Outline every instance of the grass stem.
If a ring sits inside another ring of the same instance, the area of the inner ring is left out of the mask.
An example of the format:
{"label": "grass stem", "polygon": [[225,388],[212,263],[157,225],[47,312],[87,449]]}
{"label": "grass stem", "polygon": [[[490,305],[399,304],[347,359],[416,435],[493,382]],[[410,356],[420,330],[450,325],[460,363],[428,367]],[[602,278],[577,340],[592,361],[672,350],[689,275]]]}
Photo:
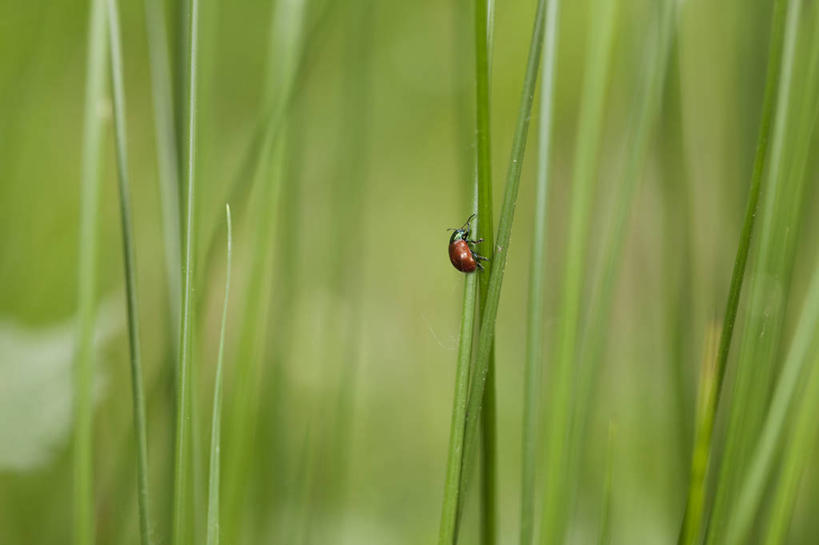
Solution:
{"label": "grass stem", "polygon": [[546,268],[547,221],[550,158],[552,145],[551,138],[554,103],[554,90],[559,8],[560,0],[550,0],[547,9],[543,45],[543,69],[541,74],[538,155],[538,165],[535,202],[535,214],[530,265],[527,324],[527,348],[524,375],[523,425],[522,438],[520,545],[531,545],[534,534],[534,517],[536,478],[536,465],[540,407],[539,400],[543,366],[544,294],[544,272]]}
{"label": "grass stem", "polygon": [[232,256],[232,227],[230,206],[226,204],[227,247],[225,288],[216,373],[214,383],[209,470],[208,504],[207,523],[207,545],[218,545],[219,541],[220,458],[223,378],[223,360],[230,286],[230,280]]}
{"label": "grass stem", "polygon": [[457,536],[460,485],[463,469],[463,450],[469,379],[469,365],[471,360],[476,302],[476,275],[465,275],[464,295],[458,356],[456,371],[455,387],[444,493],[438,541],[438,545],[455,545]]}
{"label": "grass stem", "polygon": [[578,335],[580,328],[580,310],[592,199],[601,131],[603,108],[610,64],[610,54],[615,25],[617,0],[597,0],[593,5],[592,26],[590,30],[578,126],[572,182],[567,248],[563,281],[562,299],[558,314],[558,328],[555,358],[550,372],[546,429],[545,488],[543,511],[542,542],[546,544],[562,543],[569,513],[568,506],[570,498],[568,472],[570,468],[570,423],[572,416],[572,390]]}
{"label": "grass stem", "polygon": [[95,530],[93,478],[93,386],[95,367],[93,340],[96,315],[95,292],[97,287],[99,206],[100,196],[100,167],[103,121],[99,111],[105,92],[105,65],[107,60],[105,7],[104,0],[92,0],[89,13],[83,133],[80,226],[79,231],[78,282],[78,325],[74,375],[75,421],[73,468],[74,483],[73,516],[75,545],[93,545]]}
{"label": "grass stem", "polygon": [[[477,237],[483,237],[486,256],[491,260],[494,256],[494,226],[491,146],[491,74],[494,13],[494,0],[475,0],[475,78],[476,100],[476,152],[478,199],[478,209],[475,232]],[[481,448],[482,453],[480,499],[481,544],[489,545],[495,543],[497,530],[496,480],[497,462],[497,430],[495,370],[495,351],[493,346],[489,357],[487,377],[483,397]],[[489,275],[481,275],[479,279],[479,316],[484,312],[489,280]]]}
{"label": "grass stem", "polygon": [[[518,192],[523,159],[527,141],[530,116],[534,97],[545,25],[546,0],[539,0],[535,16],[520,104],[513,142],[503,202],[487,292],[482,315],[474,370],[470,383],[466,420],[464,456],[467,461],[471,462],[477,441],[485,388],[494,341],[494,330],[499,303],[500,295]],[[468,474],[469,468],[465,467],[462,473]]]}
{"label": "grass stem", "polygon": [[187,62],[189,69],[187,131],[186,141],[187,145],[185,227],[185,253],[183,274],[184,280],[179,349],[179,365],[177,373],[176,437],[174,459],[174,493],[172,545],[183,545],[186,538],[187,503],[188,495],[187,479],[190,472],[189,438],[190,416],[190,373],[192,306],[193,260],[193,238],[194,234],[196,171],[195,173],[197,142],[197,100],[198,32],[199,0],[191,0],[191,4],[188,35]]}
{"label": "grass stem", "polygon": [[132,386],[133,413],[137,448],[137,485],[141,545],[148,545],[150,541],[150,530],[147,449],[146,408],[141,361],[139,327],[139,316],[137,300],[135,250],[130,201],[130,189],[127,158],[127,140],[124,74],[118,13],[116,0],[108,0],[108,14],[111,62],[116,152],[119,187],[125,273]]}

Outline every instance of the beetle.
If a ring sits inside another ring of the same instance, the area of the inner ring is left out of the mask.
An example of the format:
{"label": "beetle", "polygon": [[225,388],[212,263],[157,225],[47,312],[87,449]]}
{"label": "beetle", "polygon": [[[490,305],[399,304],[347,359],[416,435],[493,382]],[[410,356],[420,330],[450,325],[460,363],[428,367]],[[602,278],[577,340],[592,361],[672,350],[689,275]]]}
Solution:
{"label": "beetle", "polygon": [[465,273],[469,273],[473,272],[477,269],[484,270],[481,261],[488,261],[488,258],[477,254],[471,247],[483,241],[483,239],[475,240],[470,240],[471,228],[470,222],[475,218],[476,214],[472,214],[467,220],[461,228],[453,229],[448,229],[454,232],[450,239],[448,248],[450,260],[453,266],[458,270]]}

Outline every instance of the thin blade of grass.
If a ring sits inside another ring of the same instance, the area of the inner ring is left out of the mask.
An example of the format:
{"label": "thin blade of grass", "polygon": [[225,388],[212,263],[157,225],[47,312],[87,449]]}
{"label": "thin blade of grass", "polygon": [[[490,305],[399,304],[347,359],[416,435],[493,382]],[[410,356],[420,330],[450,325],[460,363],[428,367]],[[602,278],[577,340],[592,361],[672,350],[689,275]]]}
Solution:
{"label": "thin blade of grass", "polygon": [[443,502],[438,541],[438,545],[455,545],[457,535],[460,482],[462,473],[464,437],[470,364],[472,351],[476,301],[476,290],[477,280],[474,274],[465,276],[464,292],[458,357],[456,369],[455,388],[450,434]]}
{"label": "thin blade of grass", "polygon": [[[475,236],[485,238],[483,247],[489,249],[486,256],[491,261],[494,256],[494,226],[491,146],[491,91],[494,8],[494,0],[476,0],[474,9],[476,116],[476,154],[478,197],[478,209],[475,228]],[[495,351],[493,345],[489,358],[481,421],[481,471],[480,504],[481,544],[490,545],[495,542],[497,531],[497,509],[496,500],[497,432],[495,369]],[[489,275],[481,274],[479,280],[479,320],[485,308],[489,279]],[[461,502],[465,499],[462,493]]]}
{"label": "thin blade of grass", "polygon": [[616,17],[617,0],[596,0],[591,11],[592,18],[582,91],[572,182],[567,248],[563,281],[562,299],[558,313],[558,328],[555,357],[549,375],[550,388],[547,397],[545,480],[542,521],[542,544],[562,543],[569,509],[570,425],[572,417],[572,388],[580,322],[580,307],[583,281],[585,277],[585,262],[594,183],[601,132],[603,107],[610,65],[610,53]]}
{"label": "thin blade of grass", "polygon": [[270,88],[263,91],[272,114],[263,116],[267,121],[253,183],[259,187],[258,207],[259,225],[254,229],[251,244],[253,256],[243,314],[243,326],[236,359],[235,400],[231,406],[229,448],[226,452],[224,531],[225,541],[239,542],[242,494],[246,491],[247,469],[251,466],[253,431],[257,420],[260,376],[266,343],[262,333],[262,326],[268,315],[273,261],[272,249],[276,240],[275,232],[286,140],[280,137],[280,129],[285,118],[301,60],[306,2],[297,0],[276,5],[271,21],[267,84]]}
{"label": "thin blade of grass", "polygon": [[[782,444],[782,440],[792,401],[805,373],[804,368],[816,323],[819,319],[819,274],[815,273],[792,343],[780,374],[749,470],[740,490],[727,531],[726,543],[737,543],[744,540],[763,499],[763,494]],[[819,38],[814,36],[808,60],[808,74],[802,96],[798,125],[794,133],[796,137],[792,145],[794,156],[791,165],[792,184],[798,187],[795,198],[799,199],[807,165],[808,152],[819,114],[819,103],[816,99],[819,81]],[[814,28],[819,28],[819,9],[814,8]],[[812,112],[806,116],[803,112]]]}
{"label": "thin blade of grass", "polygon": [[540,406],[539,399],[543,368],[544,294],[544,272],[546,268],[547,221],[550,158],[552,145],[551,138],[554,102],[554,85],[560,0],[550,0],[547,7],[543,46],[543,67],[541,75],[539,126],[538,167],[536,183],[535,214],[530,265],[527,324],[527,348],[524,375],[524,387],[522,444],[520,545],[531,545],[534,534],[534,517],[536,480],[536,465]]}
{"label": "thin blade of grass", "polygon": [[714,423],[714,407],[716,403],[716,365],[720,332],[717,325],[712,325],[706,334],[705,351],[702,358],[695,421],[695,434],[690,465],[689,487],[684,516],[678,540],[678,545],[692,545],[699,542],[706,497],[706,480],[711,436]]}
{"label": "thin blade of grass", "polygon": [[144,0],[150,66],[159,185],[161,195],[162,223],[168,295],[169,320],[173,330],[170,336],[174,355],[178,353],[181,294],[181,256],[179,198],[179,156],[174,127],[173,104],[169,49],[165,21],[164,7],[159,0]]}
{"label": "thin blade of grass", "polygon": [[[782,170],[795,50],[797,29],[802,0],[792,0],[787,3],[786,15],[781,32],[775,27],[772,39],[778,39],[782,33],[781,55],[775,63],[780,68],[776,72],[775,123],[770,153],[771,159],[764,197],[759,244],[755,257],[746,317],[738,355],[725,444],[720,465],[711,523],[708,528],[707,543],[724,543],[724,532],[737,498],[738,487],[747,467],[747,459],[742,453],[749,451],[757,441],[763,417],[768,405],[775,360],[786,303],[782,283],[783,274],[789,269],[793,258],[792,245],[782,240],[790,227],[788,222],[798,218],[797,202],[787,198],[787,192],[796,195],[802,193],[798,185],[791,187]],[[724,362],[720,359],[718,363],[718,389],[722,384]],[[724,346],[721,341],[720,354],[722,359]],[[726,317],[725,329],[729,325]]]}
{"label": "thin blade of grass", "polygon": [[214,383],[209,470],[208,504],[207,523],[207,545],[218,545],[219,540],[220,463],[222,402],[223,380],[223,361],[227,315],[229,298],[232,255],[232,227],[230,206],[226,203],[226,217],[227,239],[225,288],[216,373]]}
{"label": "thin blade of grass", "polygon": [[721,398],[722,386],[743,282],[745,268],[756,216],[762,177],[765,171],[768,149],[768,143],[778,88],[786,8],[789,0],[776,0],[773,10],[772,25],[763,107],[752,176],[744,222],[731,279],[717,363],[717,389]]}
{"label": "thin blade of grass", "polygon": [[75,425],[73,448],[73,476],[74,480],[73,517],[75,545],[90,545],[94,543],[95,525],[93,479],[93,385],[95,366],[93,340],[96,315],[95,291],[97,286],[99,209],[101,148],[103,124],[100,107],[105,95],[105,67],[107,59],[105,7],[103,0],[95,0],[90,3],[89,13],[84,112],[78,269],[78,323],[74,373]]}
{"label": "thin blade of grass", "polygon": [[615,442],[616,431],[614,423],[610,420],[609,424],[606,460],[606,470],[604,484],[602,494],[602,500],[600,529],[598,541],[598,545],[608,545],[611,541],[611,518],[613,487],[613,474],[615,450],[614,440]]}
{"label": "thin blade of grass", "polygon": [[142,545],[148,545],[150,541],[150,530],[147,449],[146,410],[141,361],[136,280],[136,268],[133,229],[130,202],[130,188],[128,175],[124,79],[124,74],[118,13],[116,0],[107,0],[108,13],[115,135],[123,245],[131,371],[133,412],[137,451],[137,493],[138,499],[140,536]]}
{"label": "thin blade of grass", "polygon": [[[474,370],[470,383],[466,420],[463,475],[468,474],[477,443],[482,405],[494,340],[494,331],[503,277],[507,256],[519,186],[522,164],[528,136],[528,128],[537,80],[537,74],[540,61],[545,24],[546,0],[539,0],[535,16],[520,104],[514,136],[501,213],[484,310],[481,317],[481,324]],[[465,480],[461,478],[462,494]]]}
{"label": "thin blade of grass", "polygon": [[655,5],[656,11],[653,17],[655,34],[648,38],[645,49],[644,78],[633,109],[636,113],[632,124],[633,130],[628,136],[626,164],[622,174],[614,208],[607,225],[601,233],[602,243],[601,267],[594,281],[591,306],[594,310],[589,313],[589,323],[584,332],[578,372],[576,402],[576,439],[571,442],[576,453],[570,457],[579,463],[585,448],[585,432],[593,405],[593,392],[606,342],[606,332],[611,316],[611,310],[626,237],[626,229],[635,196],[639,188],[649,142],[658,120],[662,95],[677,23],[677,10],[678,0],[665,0]]}
{"label": "thin blade of grass", "polygon": [[[781,445],[793,443],[781,441],[788,422],[794,420],[788,416],[793,412],[792,406],[800,385],[805,383],[811,348],[815,349],[815,338],[819,320],[819,267],[814,273],[801,315],[774,394],[762,434],[746,479],[739,495],[726,531],[726,543],[744,543],[762,498],[766,483],[771,472]],[[802,418],[801,411],[812,410],[810,404],[806,407],[803,402],[803,408],[797,411],[797,419]],[[810,376],[818,374],[814,370]]]}
{"label": "thin blade of grass", "polygon": [[[799,489],[800,479],[810,459],[811,453],[815,451],[819,433],[816,423],[819,410],[819,358],[814,357],[813,365],[795,417],[794,428],[789,439],[786,443],[782,466],[782,472],[774,494],[771,510],[771,514],[765,539],[765,545],[779,545],[784,543]],[[814,321],[812,334],[816,335],[817,327]]]}
{"label": "thin blade of grass", "polygon": [[189,432],[190,428],[190,391],[191,344],[193,264],[193,244],[195,215],[196,161],[197,144],[198,34],[199,0],[191,0],[190,20],[187,26],[189,39],[187,51],[187,65],[189,69],[187,129],[186,141],[187,147],[186,179],[185,234],[184,282],[179,347],[179,364],[177,372],[175,445],[174,462],[174,488],[172,545],[183,545],[187,536],[188,490],[187,482],[191,469]]}

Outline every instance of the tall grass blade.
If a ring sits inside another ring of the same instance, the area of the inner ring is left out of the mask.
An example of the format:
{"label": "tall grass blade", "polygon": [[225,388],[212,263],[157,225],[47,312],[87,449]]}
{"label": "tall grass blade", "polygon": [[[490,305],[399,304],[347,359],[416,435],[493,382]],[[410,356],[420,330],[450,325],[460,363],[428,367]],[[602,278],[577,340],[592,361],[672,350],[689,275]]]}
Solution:
{"label": "tall grass blade", "polygon": [[[775,123],[770,153],[771,159],[765,191],[759,245],[756,251],[745,325],[738,355],[725,446],[720,467],[711,525],[708,532],[708,543],[723,543],[725,527],[736,498],[737,489],[748,463],[743,453],[752,449],[757,440],[763,417],[769,403],[770,385],[774,376],[774,366],[785,308],[783,278],[793,259],[792,242],[788,241],[787,232],[792,229],[790,222],[797,218],[801,181],[797,180],[794,187],[790,187],[782,168],[792,81],[797,29],[802,0],[791,0],[787,6],[781,61],[781,70],[777,71]],[[718,378],[725,371],[718,366]],[[795,201],[788,196],[798,196]],[[778,38],[776,30],[773,38]]]}
{"label": "tall grass blade", "polygon": [[[800,483],[800,479],[810,459],[811,453],[815,452],[819,433],[816,424],[819,408],[819,359],[814,355],[811,370],[795,416],[794,428],[789,439],[786,443],[782,466],[782,472],[773,497],[770,518],[764,543],[768,545],[779,545],[785,542],[788,528],[793,512]],[[814,336],[817,328],[814,320]]]}
{"label": "tall grass blade", "polygon": [[757,213],[762,178],[765,172],[768,154],[768,143],[778,89],[785,18],[785,11],[789,0],[776,0],[774,4],[768,58],[768,64],[762,112],[751,181],[743,226],[733,269],[721,336],[717,364],[717,381],[718,401],[724,398],[722,388],[739,302],[739,298],[743,284],[747,259]]}
{"label": "tall grass blade", "polygon": [[[770,409],[746,479],[742,487],[727,527],[725,543],[744,543],[762,499],[766,483],[771,474],[776,457],[782,445],[793,445],[788,441],[782,441],[788,421],[794,421],[794,400],[798,398],[799,387],[806,382],[807,367],[811,360],[811,351],[816,349],[815,337],[819,321],[819,267],[814,273],[801,315],[777,385],[772,400]],[[796,422],[803,417],[801,412],[812,410],[809,401],[806,408],[803,401],[802,409],[796,412]],[[814,369],[809,376],[819,374]]]}
{"label": "tall grass blade", "polygon": [[[474,236],[484,238],[483,247],[487,257],[492,260],[494,256],[494,225],[491,145],[491,73],[493,38],[494,0],[476,0],[474,9],[476,116],[476,152],[478,199],[478,210]],[[483,397],[481,448],[481,474],[480,503],[481,544],[491,544],[495,542],[497,531],[497,507],[496,503],[497,429],[495,371],[495,352],[493,346],[489,357],[487,377]],[[484,274],[479,277],[479,317],[484,312],[490,276]]]}
{"label": "tall grass blade", "polygon": [[609,421],[608,438],[606,458],[606,470],[602,496],[602,505],[601,512],[600,531],[598,541],[598,545],[608,545],[611,541],[611,518],[613,487],[613,475],[615,448],[614,443],[616,430],[613,422]]}
{"label": "tall grass blade", "polygon": [[550,0],[547,9],[543,45],[543,68],[541,74],[537,179],[536,183],[535,214],[530,262],[527,325],[527,348],[524,375],[524,387],[522,445],[520,545],[531,545],[534,534],[534,514],[535,504],[537,448],[539,432],[540,390],[543,366],[544,296],[544,272],[546,268],[547,219],[550,159],[552,146],[551,138],[554,103],[554,90],[559,8],[560,0]]}
{"label": "tall grass blade", "polygon": [[257,210],[260,220],[250,244],[253,249],[252,258],[242,322],[243,326],[236,359],[236,376],[230,418],[230,436],[226,459],[224,518],[224,541],[238,542],[241,497],[245,492],[247,470],[251,461],[253,432],[257,417],[261,364],[266,344],[262,327],[268,315],[271,286],[270,282],[278,205],[285,150],[285,140],[279,137],[279,130],[287,114],[287,108],[298,71],[302,50],[306,1],[294,0],[276,5],[272,15],[266,84],[263,101],[265,126],[253,182],[259,191]]}
{"label": "tall grass blade", "polygon": [[227,248],[225,288],[216,373],[214,381],[210,452],[207,527],[207,545],[218,545],[219,540],[220,463],[222,401],[223,379],[223,359],[229,297],[232,254],[232,227],[230,206],[226,203]]}
{"label": "tall grass blade", "polygon": [[634,198],[639,188],[650,138],[656,128],[674,37],[676,32],[678,0],[663,0],[655,5],[653,32],[649,34],[645,49],[644,70],[642,86],[635,99],[634,110],[633,131],[628,135],[627,150],[627,160],[618,189],[614,210],[601,235],[602,243],[601,267],[595,279],[592,294],[592,311],[583,337],[577,383],[576,408],[576,441],[572,440],[572,447],[577,453],[571,457],[579,462],[585,445],[585,429],[593,404],[593,389],[605,345],[616,283],[626,238],[626,229]]}
{"label": "tall grass blade", "polygon": [[144,0],[151,80],[159,183],[161,195],[163,236],[168,293],[169,318],[173,328],[172,339],[174,354],[178,353],[179,334],[181,294],[181,254],[179,204],[179,157],[174,126],[173,101],[169,50],[164,11],[164,7],[159,0]]}
{"label": "tall grass blade", "polygon": [[595,0],[591,12],[592,19],[583,83],[572,180],[567,249],[563,279],[562,299],[558,312],[558,328],[555,357],[549,373],[550,386],[547,398],[545,474],[542,525],[542,544],[562,543],[568,514],[569,492],[570,449],[573,371],[576,359],[577,339],[580,328],[580,309],[593,192],[601,130],[603,108],[610,64],[610,54],[616,18],[617,0]]}
{"label": "tall grass blade", "polygon": [[470,364],[472,352],[473,337],[476,303],[476,275],[465,275],[463,311],[462,312],[460,338],[456,373],[452,415],[443,502],[438,541],[438,545],[455,545],[457,536],[460,482],[463,469],[463,453]]}
{"label": "tall grass blade", "polygon": [[142,545],[148,545],[150,541],[150,528],[147,452],[146,407],[141,362],[136,281],[136,270],[134,240],[131,215],[129,177],[128,179],[126,113],[124,87],[124,74],[118,13],[116,0],[107,0],[108,12],[115,135],[122,229],[128,322],[131,369],[133,412],[137,450],[137,483],[140,535]]}
{"label": "tall grass blade", "polygon": [[73,449],[74,492],[73,507],[74,545],[90,545],[94,543],[95,526],[93,480],[93,385],[95,365],[93,340],[96,315],[95,292],[97,286],[100,167],[103,121],[99,110],[105,94],[105,67],[107,59],[105,5],[103,0],[95,0],[90,3],[86,60],[85,102],[84,108],[81,195],[78,269],[78,324],[74,374],[75,426]]}
{"label": "tall grass blade", "polygon": [[685,512],[678,540],[678,545],[692,545],[699,542],[702,526],[706,496],[706,480],[709,456],[710,442],[714,424],[716,399],[716,365],[720,330],[713,324],[706,335],[705,350],[702,359],[695,420],[695,436],[690,465],[689,486]]}
{"label": "tall grass blade", "polygon": [[[463,454],[466,461],[461,474],[467,475],[476,448],[485,387],[494,340],[494,328],[496,320],[505,265],[507,257],[515,206],[517,200],[522,164],[528,136],[528,130],[542,48],[545,23],[546,0],[539,0],[535,16],[517,121],[515,130],[502,207],[486,299],[482,315],[474,371],[470,382],[465,435],[465,445]],[[461,482],[461,494],[464,489],[464,481],[462,477]]]}
{"label": "tall grass blade", "polygon": [[187,535],[187,516],[188,490],[187,481],[191,471],[190,448],[190,386],[192,305],[193,263],[193,239],[194,235],[196,172],[198,83],[197,79],[198,59],[198,32],[199,0],[191,0],[190,20],[187,26],[189,30],[189,41],[187,51],[187,65],[189,69],[187,129],[185,232],[184,282],[179,347],[179,364],[177,372],[175,445],[174,462],[174,491],[172,545],[183,545]]}
{"label": "tall grass blade", "polygon": [[[815,272],[793,340],[781,371],[749,470],[742,484],[727,530],[727,543],[737,543],[745,539],[763,499],[763,494],[782,444],[782,439],[798,388],[805,378],[804,367],[808,364],[809,352],[819,316],[819,273]],[[819,38],[814,33],[808,60],[808,75],[802,93],[801,105],[790,118],[799,124],[796,130],[787,130],[796,136],[793,141],[793,157],[790,167],[791,185],[795,186],[794,202],[801,200],[801,187],[805,180],[808,151],[819,115],[819,102],[816,98],[819,87]],[[819,29],[819,9],[814,8],[814,29]]]}

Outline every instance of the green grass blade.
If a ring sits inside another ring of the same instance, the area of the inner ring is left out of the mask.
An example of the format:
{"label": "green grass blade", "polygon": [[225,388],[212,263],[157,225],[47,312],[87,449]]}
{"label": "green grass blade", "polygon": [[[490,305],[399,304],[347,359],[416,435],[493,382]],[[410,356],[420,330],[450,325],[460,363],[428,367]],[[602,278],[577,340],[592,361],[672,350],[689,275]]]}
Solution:
{"label": "green grass blade", "polygon": [[116,150],[122,227],[129,339],[131,367],[133,412],[137,450],[137,465],[139,520],[141,544],[146,545],[150,543],[150,531],[147,450],[146,409],[141,363],[138,311],[136,288],[136,266],[130,202],[130,190],[128,174],[124,82],[124,74],[118,13],[116,0],[108,0],[108,14]]}
{"label": "green grass blade", "polygon": [[613,475],[615,448],[614,444],[616,431],[614,422],[609,422],[605,477],[602,494],[602,500],[600,528],[598,543],[600,545],[608,545],[611,541],[611,518],[613,487]]}
{"label": "green grass blade", "polygon": [[170,62],[170,57],[163,4],[158,0],[144,0],[150,66],[159,183],[161,196],[163,235],[168,292],[169,321],[173,328],[172,339],[174,354],[178,353],[179,334],[181,294],[181,255],[179,205],[179,157],[174,126],[173,103]]}
{"label": "green grass blade", "polygon": [[246,492],[247,471],[252,460],[253,430],[258,417],[261,364],[267,342],[262,335],[263,325],[269,313],[273,254],[280,186],[282,181],[286,139],[280,137],[280,129],[287,116],[287,109],[299,69],[303,45],[306,2],[300,0],[276,5],[270,27],[270,53],[267,59],[270,71],[266,80],[269,87],[264,90],[265,104],[269,109],[263,118],[267,122],[253,179],[254,185],[260,184],[256,211],[260,219],[250,242],[253,254],[247,286],[242,328],[236,360],[236,377],[233,389],[235,399],[231,408],[228,447],[226,457],[223,533],[225,541],[234,542],[239,541],[242,495]]}
{"label": "green grass blade", "polygon": [[[711,524],[708,530],[707,543],[724,543],[724,530],[735,505],[737,489],[747,466],[746,459],[742,453],[754,448],[768,403],[770,384],[773,379],[775,354],[780,333],[785,303],[782,290],[775,290],[780,284],[779,278],[789,266],[787,243],[783,244],[781,235],[789,229],[782,222],[798,215],[788,211],[788,199],[782,199],[787,192],[797,195],[802,191],[797,187],[789,187],[781,171],[791,90],[796,39],[796,31],[802,0],[794,0],[787,3],[781,49],[776,74],[775,124],[770,152],[771,162],[765,191],[759,245],[756,251],[745,325],[738,355],[725,445],[720,466]],[[722,357],[724,345],[721,340],[717,372],[719,389],[724,373]],[[775,28],[772,39],[779,40],[781,33]],[[773,9],[780,9],[778,2]]]}
{"label": "green grass blade", "polygon": [[464,455],[466,462],[462,473],[468,474],[469,468],[477,442],[484,392],[494,340],[494,329],[499,302],[505,264],[507,256],[519,186],[522,163],[528,136],[529,123],[537,79],[537,73],[540,61],[545,23],[546,0],[539,0],[529,50],[527,65],[513,143],[498,231],[491,268],[488,290],[481,321],[476,360],[470,385],[467,412]]}
{"label": "green grass blade", "polygon": [[768,142],[770,135],[779,79],[785,17],[785,10],[789,0],[776,0],[774,5],[768,59],[768,64],[763,105],[751,183],[749,191],[744,221],[733,269],[721,336],[717,364],[717,388],[719,399],[723,398],[722,389],[727,361],[743,283],[746,264],[756,217],[762,178],[765,172],[768,154]]}
{"label": "green grass blade", "polygon": [[706,335],[705,352],[702,359],[695,420],[695,436],[690,465],[689,485],[685,512],[678,540],[678,545],[693,545],[699,542],[702,526],[706,496],[706,481],[711,437],[714,425],[716,398],[716,363],[718,351],[718,330],[716,326],[712,326]]}
{"label": "green grass blade", "polygon": [[605,227],[600,234],[601,244],[600,266],[594,277],[588,321],[581,341],[575,380],[574,413],[570,417],[574,427],[569,442],[570,482],[576,482],[580,473],[588,440],[587,431],[594,407],[594,394],[607,340],[607,331],[610,326],[611,312],[627,237],[627,227],[634,201],[639,189],[651,137],[655,134],[678,20],[678,1],[666,0],[654,5],[651,28],[646,38],[642,77],[633,108],[634,113],[627,138],[625,167],[619,177],[613,208]]}
{"label": "green grass blade", "polygon": [[218,545],[219,538],[220,461],[222,401],[223,379],[223,359],[229,297],[232,254],[232,227],[230,206],[226,203],[227,247],[225,288],[216,373],[214,383],[209,471],[207,538],[207,545]]}
{"label": "green grass blade", "polygon": [[[763,494],[779,452],[791,405],[799,385],[804,379],[804,366],[808,364],[809,352],[819,315],[819,273],[815,272],[793,340],[781,371],[749,470],[740,490],[728,527],[726,542],[736,544],[745,538],[763,500]],[[791,183],[797,187],[796,196],[801,195],[801,185],[804,181],[808,151],[819,114],[819,102],[815,99],[819,81],[819,38],[814,36],[808,62],[808,76],[803,91],[800,112],[812,112],[807,115],[799,115],[799,126],[792,132],[798,136],[792,144],[794,157],[791,163]],[[819,28],[819,9],[814,9],[814,28]]]}
{"label": "green grass blade", "polygon": [[[644,78],[634,106],[635,115],[632,124],[633,130],[628,136],[628,156],[618,189],[614,210],[606,227],[601,233],[602,243],[601,267],[595,278],[592,297],[593,312],[589,312],[589,323],[583,337],[576,394],[578,442],[572,445],[580,453],[584,452],[585,430],[592,404],[594,382],[605,346],[606,332],[611,315],[614,292],[626,238],[626,229],[634,198],[638,191],[650,139],[656,126],[677,22],[677,0],[664,0],[655,6],[656,12],[653,18],[655,33],[648,38],[645,49]],[[580,459],[579,453],[574,459]]]}
{"label": "green grass blade", "polygon": [[[491,140],[491,87],[494,10],[494,0],[475,0],[475,78],[476,100],[476,153],[478,196],[478,210],[474,236],[484,238],[483,248],[487,258],[492,260],[494,256],[494,227]],[[494,544],[497,533],[496,476],[497,468],[497,425],[495,371],[495,352],[493,346],[489,358],[486,384],[483,395],[483,409],[481,419],[481,475],[480,502],[481,544]],[[479,277],[480,317],[484,311],[490,277],[484,274]]]}
{"label": "green grass blade", "polygon": [[438,542],[439,545],[452,545],[456,542],[458,518],[460,483],[462,473],[464,437],[469,377],[469,365],[471,360],[476,302],[476,274],[465,276],[463,308],[461,322],[460,340],[456,372],[455,387],[444,493]]}
{"label": "green grass blade", "polygon": [[[812,368],[795,417],[794,427],[790,439],[786,443],[782,466],[782,472],[774,494],[765,541],[765,545],[779,545],[785,542],[787,532],[794,508],[802,474],[810,461],[811,453],[815,452],[817,440],[819,440],[819,432],[816,423],[819,410],[819,359],[814,355]],[[813,335],[817,330],[817,325],[815,320],[813,324]]]}
{"label": "green grass blade", "polygon": [[555,70],[560,0],[550,0],[547,7],[543,46],[543,67],[541,75],[539,126],[538,165],[536,186],[534,226],[530,262],[527,326],[527,348],[524,375],[524,387],[521,480],[521,508],[520,545],[530,545],[533,539],[536,478],[536,470],[540,404],[539,399],[543,368],[544,294],[544,272],[546,268],[547,219],[548,201],[549,171],[552,144],[551,137],[553,118]]}
{"label": "green grass blade", "polygon": [[567,250],[563,280],[562,301],[559,309],[555,359],[549,373],[550,388],[547,397],[545,484],[543,512],[542,543],[549,544],[562,542],[568,514],[569,486],[567,475],[570,467],[569,448],[573,374],[576,359],[577,339],[580,328],[580,310],[592,200],[602,122],[603,107],[610,65],[610,54],[616,18],[616,0],[597,0],[592,7],[592,26],[590,30],[580,110],[572,181]]}
{"label": "green grass blade", "polygon": [[78,325],[74,375],[75,421],[73,471],[74,482],[73,517],[75,545],[90,545],[94,543],[95,526],[93,480],[93,384],[95,365],[93,340],[96,315],[95,292],[97,286],[100,167],[103,121],[99,113],[99,107],[105,96],[105,67],[107,59],[105,9],[104,0],[95,0],[90,3],[89,13],[83,134],[80,227],[79,231],[78,284]]}
{"label": "green grass blade", "polygon": [[195,170],[197,145],[197,102],[198,30],[199,0],[191,0],[187,62],[189,69],[187,130],[186,201],[184,281],[179,348],[179,364],[177,372],[175,448],[174,459],[174,488],[172,545],[183,545],[186,538],[187,502],[187,480],[190,473],[189,433],[190,419],[190,385],[193,263],[193,241],[194,231],[196,174]]}
{"label": "green grass blade", "polygon": [[[792,441],[783,443],[782,439],[792,410],[792,400],[796,399],[799,386],[806,380],[806,367],[810,361],[811,349],[815,349],[815,337],[819,321],[819,267],[814,273],[801,315],[777,385],[773,396],[770,409],[746,479],[734,507],[727,529],[725,543],[744,543],[762,499],[766,483],[770,475],[780,447],[784,444],[793,445]],[[796,419],[802,418],[801,412],[812,408],[803,406]],[[819,373],[814,370],[811,376]]]}

